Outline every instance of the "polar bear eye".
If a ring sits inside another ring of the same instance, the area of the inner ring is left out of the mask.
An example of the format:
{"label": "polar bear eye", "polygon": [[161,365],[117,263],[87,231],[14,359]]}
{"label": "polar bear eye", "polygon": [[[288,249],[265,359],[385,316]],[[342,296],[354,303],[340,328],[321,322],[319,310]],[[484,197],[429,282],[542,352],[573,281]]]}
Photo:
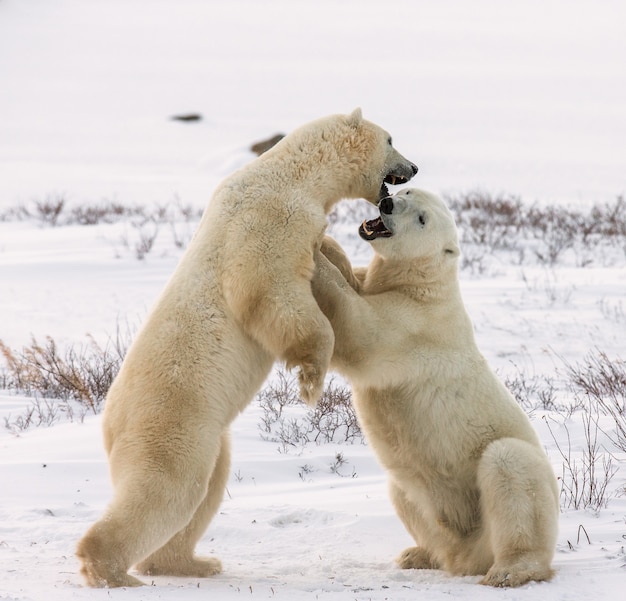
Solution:
{"label": "polar bear eye", "polygon": [[426,217],[425,213],[420,213],[418,216],[418,221],[419,223],[422,227],[426,225]]}
{"label": "polar bear eye", "polygon": [[389,138],[388,136],[387,142],[389,146],[392,146],[392,140],[391,135]]}

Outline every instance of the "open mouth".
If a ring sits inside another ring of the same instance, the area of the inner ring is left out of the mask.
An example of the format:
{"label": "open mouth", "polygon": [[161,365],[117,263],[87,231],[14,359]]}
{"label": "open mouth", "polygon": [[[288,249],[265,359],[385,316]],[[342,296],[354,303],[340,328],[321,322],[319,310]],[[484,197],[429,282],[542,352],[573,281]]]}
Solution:
{"label": "open mouth", "polygon": [[359,234],[361,238],[367,241],[371,241],[380,237],[388,237],[392,236],[392,232],[388,230],[380,217],[376,218],[376,219],[363,221],[359,228]]}
{"label": "open mouth", "polygon": [[410,178],[390,172],[384,177],[379,194],[379,200],[385,197],[390,195],[389,191],[386,184],[395,185],[399,185],[407,183],[410,179]]}

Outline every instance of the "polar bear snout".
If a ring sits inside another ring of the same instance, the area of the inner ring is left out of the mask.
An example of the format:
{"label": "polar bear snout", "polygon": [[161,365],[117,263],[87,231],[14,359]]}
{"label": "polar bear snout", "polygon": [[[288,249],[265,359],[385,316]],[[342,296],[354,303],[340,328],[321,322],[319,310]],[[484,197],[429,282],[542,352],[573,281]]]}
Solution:
{"label": "polar bear snout", "polygon": [[385,175],[384,182],[393,185],[403,184],[407,182],[418,173],[418,167],[411,162],[406,160],[397,164]]}
{"label": "polar bear snout", "polygon": [[372,220],[364,221],[359,228],[359,234],[362,239],[370,242],[378,238],[383,237],[387,238],[393,236],[393,226],[389,217],[393,211],[395,205],[393,196],[385,196],[379,201],[378,206],[380,216]]}
{"label": "polar bear snout", "polygon": [[383,198],[390,195],[386,184],[395,185],[405,184],[415,176],[418,171],[418,167],[413,163],[404,157],[392,147],[391,138],[388,138],[388,155],[383,168],[381,185],[379,191],[378,196],[375,200],[365,197],[376,205]]}
{"label": "polar bear snout", "polygon": [[382,199],[379,204],[379,209],[380,213],[388,215],[392,213],[394,205],[393,201],[393,197],[389,196]]}
{"label": "polar bear snout", "polygon": [[398,194],[396,195],[383,198],[380,202],[378,206],[381,217],[389,227],[390,222],[387,218],[393,214],[397,216],[408,210],[414,211],[419,209],[419,205],[412,206],[414,205],[412,203],[408,203],[404,197]]}

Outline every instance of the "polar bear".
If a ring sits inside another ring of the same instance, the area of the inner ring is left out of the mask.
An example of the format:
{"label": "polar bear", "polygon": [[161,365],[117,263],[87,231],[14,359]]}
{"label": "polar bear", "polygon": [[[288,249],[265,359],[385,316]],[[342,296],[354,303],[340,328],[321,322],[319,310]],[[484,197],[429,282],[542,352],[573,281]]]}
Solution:
{"label": "polar bear", "polygon": [[225,180],[216,191],[185,254],[132,345],[107,396],[103,420],[104,439],[115,496],[100,520],[89,529],[78,545],[77,554],[82,563],[81,571],[90,586],[135,586],[143,583],[126,572],[135,565],[140,573],[204,577],[221,571],[219,559],[194,557],[194,548],[221,503],[229,471],[229,424],[245,408],[264,381],[277,358],[298,367],[302,397],[311,404],[320,396],[334,343],[333,330],[313,298],[310,281],[314,271],[314,251],[321,243],[329,210],[342,198],[364,198],[374,203],[387,193],[385,183],[406,183],[418,169],[394,149],[389,133],[362,118],[359,108],[350,115],[334,115],[302,126],[254,161]]}
{"label": "polar bear", "polygon": [[[389,474],[390,494],[397,513],[418,545],[405,550],[397,560],[402,568],[442,568],[455,575],[485,575],[481,582],[493,586],[517,586],[529,581],[550,580],[558,526],[559,504],[556,478],[530,421],[489,367],[475,344],[472,325],[462,302],[457,275],[459,248],[456,229],[451,213],[437,196],[410,188],[380,201],[380,217],[360,225],[360,236],[371,243],[376,254],[368,267],[351,272],[347,258],[336,243],[328,238],[316,256],[317,269],[313,281],[313,293],[335,331],[335,348],[331,365],[352,383],[356,413],[373,449]],[[353,280],[356,292],[341,272]]]}

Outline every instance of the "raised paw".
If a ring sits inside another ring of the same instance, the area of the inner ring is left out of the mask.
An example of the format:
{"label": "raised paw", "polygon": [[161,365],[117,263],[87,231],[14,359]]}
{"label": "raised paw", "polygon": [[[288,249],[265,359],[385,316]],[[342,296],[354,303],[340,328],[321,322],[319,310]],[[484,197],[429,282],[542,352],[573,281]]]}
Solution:
{"label": "raised paw", "polygon": [[439,565],[434,561],[429,553],[424,549],[420,547],[410,547],[405,549],[396,560],[400,568],[405,569],[438,569]]}
{"label": "raised paw", "polygon": [[320,374],[318,369],[310,367],[308,368],[303,366],[299,371],[298,376],[301,397],[307,405],[314,406],[321,397],[324,389],[324,374]]}

